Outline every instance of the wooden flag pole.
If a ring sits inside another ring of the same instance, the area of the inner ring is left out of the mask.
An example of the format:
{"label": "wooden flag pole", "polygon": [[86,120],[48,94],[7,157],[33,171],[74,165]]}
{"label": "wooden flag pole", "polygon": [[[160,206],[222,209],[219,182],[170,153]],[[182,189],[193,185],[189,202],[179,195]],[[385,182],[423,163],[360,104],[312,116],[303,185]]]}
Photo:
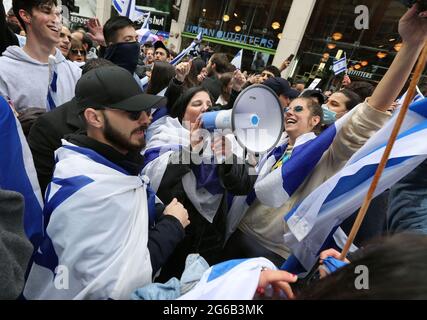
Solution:
{"label": "wooden flag pole", "polygon": [[414,97],[415,97],[416,87],[420,79],[427,62],[427,44],[426,44],[419,59],[406,97],[392,132],[389,140],[370,187],[358,214],[346,243],[339,259],[344,261],[348,253],[349,249],[355,238],[359,230],[370,204],[377,186],[388,160],[393,147],[402,125],[410,104]]}

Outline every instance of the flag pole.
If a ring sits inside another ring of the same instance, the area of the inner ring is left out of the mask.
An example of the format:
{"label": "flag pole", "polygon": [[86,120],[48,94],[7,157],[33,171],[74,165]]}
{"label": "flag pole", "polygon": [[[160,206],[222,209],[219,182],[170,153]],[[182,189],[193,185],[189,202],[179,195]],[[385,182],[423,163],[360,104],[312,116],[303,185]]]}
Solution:
{"label": "flag pole", "polygon": [[389,140],[370,187],[361,208],[360,209],[349,236],[339,259],[344,261],[348,253],[349,249],[355,238],[359,230],[370,204],[377,186],[388,160],[394,144],[396,140],[409,107],[409,106],[415,95],[417,85],[420,79],[427,62],[427,43],[426,43],[418,61],[407,95],[397,119]]}
{"label": "flag pole", "polygon": [[345,75],[348,75],[348,65],[347,61],[346,52],[344,52],[345,61],[346,65]]}

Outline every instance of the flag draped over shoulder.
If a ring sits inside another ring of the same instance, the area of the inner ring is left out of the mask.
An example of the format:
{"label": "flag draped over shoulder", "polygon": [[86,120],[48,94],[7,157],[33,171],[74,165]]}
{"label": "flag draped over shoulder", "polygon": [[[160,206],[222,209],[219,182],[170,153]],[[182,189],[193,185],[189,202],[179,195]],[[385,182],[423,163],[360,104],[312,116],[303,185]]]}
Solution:
{"label": "flag draped over shoulder", "polygon": [[[162,113],[161,117],[157,114],[154,115],[154,119],[147,131],[147,146],[144,152],[145,162],[145,166],[142,173],[150,178],[152,189],[157,192],[165,172],[170,162],[171,157],[174,152],[190,147],[190,132],[182,126],[178,119],[169,117]],[[200,159],[200,164],[196,165],[192,164],[190,172],[183,176],[182,183],[186,194],[200,214],[211,223],[221,203],[224,192],[219,179],[218,169],[212,158],[211,148],[207,146],[203,155]],[[176,162],[187,161],[190,165],[190,159],[175,159]]]}
{"label": "flag draped over shoulder", "polygon": [[291,157],[280,166],[273,170],[273,168],[283,156],[288,146],[288,142],[286,139],[283,144],[277,147],[261,159],[256,169],[258,177],[253,190],[247,197],[234,197],[230,202],[230,209],[228,215],[227,235],[234,232],[246,212],[253,203],[258,200],[264,205],[274,208],[280,208],[293,194],[313,171],[321,159],[323,155],[329,148],[337,134],[348,120],[352,116],[356,109],[354,109],[328,128],[325,132],[318,136],[313,133],[308,133],[298,137],[293,148]]}
{"label": "flag draped over shoulder", "polygon": [[63,147],[57,150],[55,154],[57,161],[53,179],[46,192],[44,213],[45,233],[41,244],[33,257],[33,261],[24,291],[24,298],[31,299],[129,299],[134,290],[151,282],[152,272],[149,252],[147,247],[149,217],[152,213],[148,186],[146,177],[129,175],[126,171],[90,149],[78,147],[63,140]]}
{"label": "flag draped over shoulder", "polygon": [[[290,230],[284,237],[285,244],[290,247],[294,255],[284,267],[287,271],[298,272],[289,268],[298,265],[308,272],[315,263],[324,244],[333,236],[335,242],[345,243],[346,236],[338,226],[357,209],[361,206],[385,149],[387,142],[397,118],[397,113],[393,118],[380,130],[356,153],[352,157],[340,171],[316,189],[284,217]],[[427,134],[427,98],[416,102],[411,105],[374,196],[379,195],[409,173],[427,158],[427,145],[424,141]]]}
{"label": "flag draped over shoulder", "polygon": [[264,258],[255,258],[253,259],[231,260],[213,266],[205,272],[197,285],[185,295],[181,296],[178,300],[252,300],[256,292],[258,285],[261,269],[265,267],[276,271],[276,268],[272,262]]}
{"label": "flag draped over shoulder", "polygon": [[43,219],[42,215],[43,201],[32,156],[20,124],[14,115],[12,110],[6,101],[0,96],[0,189],[15,191],[22,194],[25,200],[24,226],[25,232],[28,238],[36,248],[41,239],[43,231]]}

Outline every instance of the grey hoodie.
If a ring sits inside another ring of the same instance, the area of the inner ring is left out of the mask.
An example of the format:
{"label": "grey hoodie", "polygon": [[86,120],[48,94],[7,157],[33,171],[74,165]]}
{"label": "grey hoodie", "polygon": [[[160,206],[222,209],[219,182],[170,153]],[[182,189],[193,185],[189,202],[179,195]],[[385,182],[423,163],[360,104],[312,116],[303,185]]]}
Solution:
{"label": "grey hoodie", "polygon": [[[46,108],[49,82],[49,67],[48,63],[42,63],[32,58],[21,48],[17,46],[9,46],[0,59],[0,95],[12,101],[17,111],[20,112],[31,107]],[[56,104],[58,106],[71,100],[74,96],[75,86],[81,75],[81,69],[71,62],[66,60],[60,51],[56,48],[56,69],[58,74]]]}

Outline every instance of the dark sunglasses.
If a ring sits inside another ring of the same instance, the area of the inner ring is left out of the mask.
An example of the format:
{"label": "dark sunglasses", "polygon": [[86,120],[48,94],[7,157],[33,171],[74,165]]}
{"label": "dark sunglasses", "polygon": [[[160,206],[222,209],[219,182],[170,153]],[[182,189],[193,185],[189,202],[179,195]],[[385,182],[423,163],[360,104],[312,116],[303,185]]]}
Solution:
{"label": "dark sunglasses", "polygon": [[120,111],[125,112],[129,120],[134,121],[136,121],[140,119],[142,112],[146,112],[147,116],[150,117],[151,113],[151,109],[144,111],[129,111],[117,109],[111,108],[96,108],[99,110],[109,110]]}
{"label": "dark sunglasses", "polygon": [[71,53],[74,54],[86,55],[86,51],[83,49],[71,49]]}
{"label": "dark sunglasses", "polygon": [[[293,109],[293,110],[295,113],[299,113],[303,111],[304,109],[304,107],[302,106],[295,106]],[[285,112],[289,112],[291,109],[290,107],[286,107],[284,110]]]}
{"label": "dark sunglasses", "polygon": [[[126,111],[127,115],[130,120],[135,121],[139,120],[143,111]],[[146,112],[148,117],[150,116],[151,112],[151,110],[147,111],[144,112]]]}

